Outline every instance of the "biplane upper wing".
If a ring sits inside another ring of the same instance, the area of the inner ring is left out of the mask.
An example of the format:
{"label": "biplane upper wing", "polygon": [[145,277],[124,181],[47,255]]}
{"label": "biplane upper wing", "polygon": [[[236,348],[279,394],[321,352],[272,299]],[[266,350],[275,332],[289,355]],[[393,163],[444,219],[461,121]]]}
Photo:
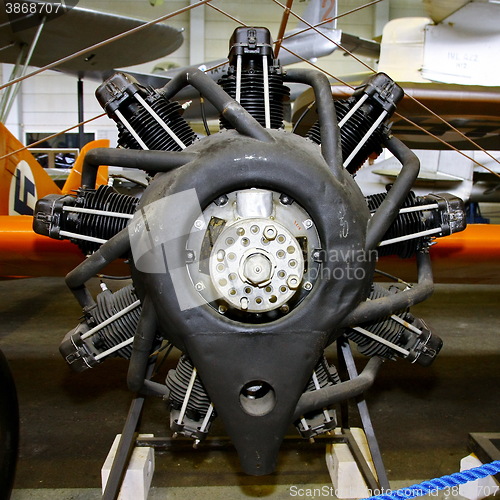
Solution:
{"label": "biplane upper wing", "polygon": [[[42,67],[121,33],[145,24],[143,20],[77,7],[68,10],[62,15],[51,19],[44,24],[29,64],[33,66]],[[61,71],[79,73],[108,71],[112,68],[139,64],[160,58],[171,53],[181,46],[183,39],[182,31],[165,24],[158,23],[98,49],[75,58],[58,66]],[[0,45],[3,49],[0,53],[0,61],[16,64],[23,47],[29,47],[34,39],[38,28],[42,22],[43,12],[35,14],[39,19],[29,23],[27,29],[16,29],[16,22],[9,18],[5,8],[0,13]],[[85,26],[92,29],[81,29]]]}

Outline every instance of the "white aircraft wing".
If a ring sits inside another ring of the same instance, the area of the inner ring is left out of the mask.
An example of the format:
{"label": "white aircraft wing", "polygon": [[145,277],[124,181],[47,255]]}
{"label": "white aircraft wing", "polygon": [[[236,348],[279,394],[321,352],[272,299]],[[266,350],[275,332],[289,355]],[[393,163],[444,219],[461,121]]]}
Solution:
{"label": "white aircraft wing", "polygon": [[454,83],[468,85],[500,85],[500,70],[494,62],[498,57],[500,49],[500,3],[489,1],[473,1],[466,4],[450,15],[441,23],[434,25],[428,25],[425,30],[425,39],[423,55],[422,78],[447,83]]}
{"label": "white aircraft wing", "polygon": [[423,0],[424,5],[427,13],[435,23],[439,23],[446,18],[469,2],[471,0]]}
{"label": "white aircraft wing", "polygon": [[[408,96],[413,97],[440,116],[482,147],[488,150],[500,150],[500,87],[467,86],[437,83],[397,82],[404,90],[406,95],[398,105],[397,112],[392,118],[392,131],[412,149],[450,149],[438,139],[440,139],[462,150],[475,149],[469,141],[450,128],[447,124],[418,104]],[[308,89],[298,97],[294,104],[292,120],[294,124],[314,100],[312,91]],[[298,131],[306,132],[318,117],[313,110],[300,120]],[[352,94],[353,90],[347,86],[335,85],[331,87],[335,99],[343,99]],[[404,119],[410,120],[439,138],[434,138]]]}
{"label": "white aircraft wing", "polygon": [[500,70],[496,62],[500,49],[500,3],[496,0],[475,0],[467,2],[460,0],[445,0],[426,4],[432,18],[418,17],[393,19],[386,24],[383,32],[378,70],[388,74],[397,81],[426,82],[432,81],[444,83],[493,87],[500,86]]}

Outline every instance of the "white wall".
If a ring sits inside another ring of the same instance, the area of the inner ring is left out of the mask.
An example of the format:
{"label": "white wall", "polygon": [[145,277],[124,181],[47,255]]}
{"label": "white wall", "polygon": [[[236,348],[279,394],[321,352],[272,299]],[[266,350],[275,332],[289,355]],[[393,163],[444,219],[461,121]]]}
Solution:
{"label": "white wall", "polygon": [[[77,83],[76,78],[51,71],[47,72],[26,80],[21,85],[21,90],[6,123],[7,127],[23,142],[25,132],[41,132],[54,133],[70,127],[78,123]],[[85,112],[84,119],[86,120],[103,113],[94,96],[96,82],[84,82],[85,97],[84,95]],[[109,129],[112,139],[116,135],[114,131],[115,127],[111,124],[109,119],[106,117],[85,126],[85,131],[99,134],[100,138],[106,136],[105,131]],[[4,74],[10,74],[12,65],[3,64]],[[71,132],[78,132],[77,128]]]}

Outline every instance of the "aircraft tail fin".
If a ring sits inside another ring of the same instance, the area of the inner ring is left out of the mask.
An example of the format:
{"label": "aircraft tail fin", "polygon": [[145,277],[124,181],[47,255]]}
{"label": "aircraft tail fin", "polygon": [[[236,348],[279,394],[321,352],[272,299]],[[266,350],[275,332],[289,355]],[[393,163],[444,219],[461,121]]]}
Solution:
{"label": "aircraft tail fin", "polygon": [[[61,191],[45,170],[28,150],[19,151],[25,146],[0,122],[0,215],[33,215],[35,206],[37,200],[49,194],[67,194],[79,188],[81,184],[81,173],[83,165],[83,158],[88,150],[98,147],[109,147],[109,139],[93,141],[83,147]],[[108,166],[103,166],[99,168],[96,186],[108,183]]]}
{"label": "aircraft tail fin", "polygon": [[[302,18],[311,25],[315,26],[329,19],[335,18],[337,14],[337,0],[311,0],[303,13]],[[323,28],[336,29],[336,18],[320,26]],[[300,21],[297,27],[299,29],[307,29],[309,26]]]}
{"label": "aircraft tail fin", "polygon": [[57,186],[30,152],[26,150],[18,151],[24,147],[21,142],[6,128],[4,124],[0,123],[0,215],[33,215],[36,200],[48,194],[61,192]]}

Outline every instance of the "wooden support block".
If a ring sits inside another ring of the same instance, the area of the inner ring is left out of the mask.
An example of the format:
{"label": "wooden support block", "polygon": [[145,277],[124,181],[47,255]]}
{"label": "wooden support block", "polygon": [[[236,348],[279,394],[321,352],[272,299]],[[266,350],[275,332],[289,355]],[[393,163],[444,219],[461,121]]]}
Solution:
{"label": "wooden support block", "polygon": [[[154,453],[154,449],[150,447],[135,447],[132,453],[128,467],[119,493],[118,500],[147,500],[155,466]],[[115,438],[101,471],[102,487],[102,491],[104,492],[121,435],[119,433]],[[145,438],[154,437],[152,434],[141,434],[138,438]]]}
{"label": "wooden support block", "polygon": [[[339,444],[328,444],[326,451],[326,460],[327,466],[337,498],[366,498],[372,495],[351,453],[347,444],[341,443]],[[376,473],[365,435],[363,430],[359,428],[350,428],[352,434],[372,472],[376,478]],[[340,429],[335,429],[335,434],[340,434]]]}
{"label": "wooden support block", "polygon": [[[459,494],[464,497],[470,500],[479,500],[494,495],[500,488],[497,481],[493,477],[489,476],[459,486]],[[477,467],[479,467],[484,464],[473,454],[472,454],[460,460],[460,471],[462,471]]]}

